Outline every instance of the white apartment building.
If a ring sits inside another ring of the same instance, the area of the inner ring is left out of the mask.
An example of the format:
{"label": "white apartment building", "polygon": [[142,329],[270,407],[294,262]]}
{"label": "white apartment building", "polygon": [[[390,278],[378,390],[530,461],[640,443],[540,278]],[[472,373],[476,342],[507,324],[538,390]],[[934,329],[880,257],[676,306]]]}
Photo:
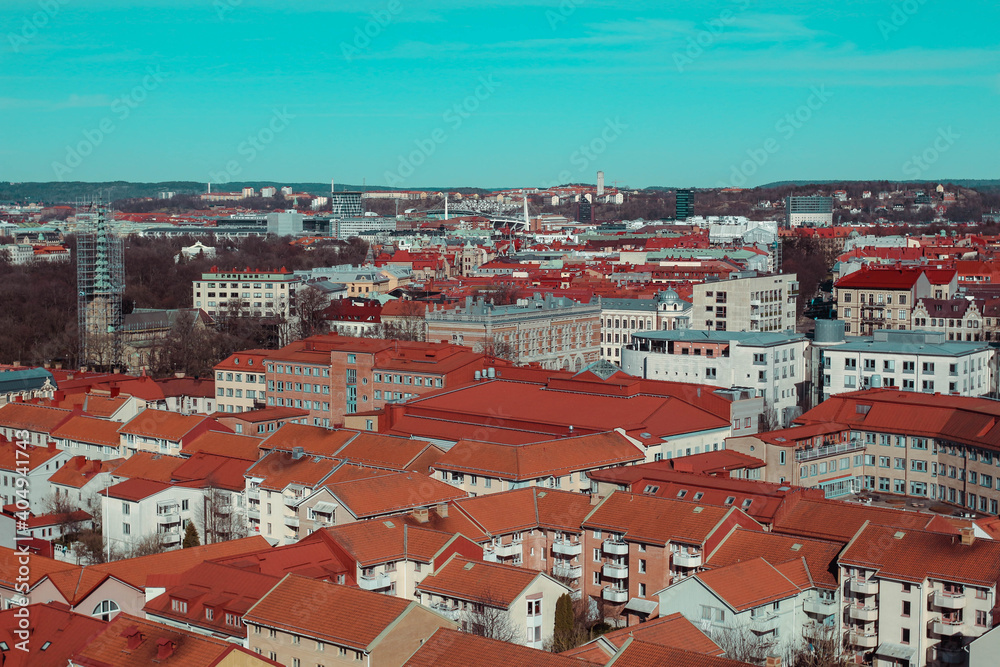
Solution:
{"label": "white apartment building", "polygon": [[798,295],[798,283],[796,274],[782,274],[756,277],[739,277],[697,284],[693,288],[693,306],[690,318],[691,329],[738,332],[765,332],[794,331],[796,324],[796,302]]}
{"label": "white apartment building", "polygon": [[822,400],[839,393],[882,387],[934,394],[938,393],[965,396],[985,396],[993,391],[995,350],[985,343],[948,341],[942,332],[876,330],[871,338],[858,338],[836,345],[824,346],[819,357],[822,377]]}
{"label": "white apartment building", "polygon": [[156,534],[162,545],[168,548],[181,547],[187,523],[194,522],[199,534],[200,541],[204,539],[202,520],[204,497],[203,490],[136,478],[127,480],[104,490],[101,495],[102,507],[102,529],[104,537],[112,549],[127,551],[140,541]]}
{"label": "white apartment building", "polygon": [[621,347],[629,342],[632,333],[657,330],[674,330],[687,328],[692,308],[691,304],[682,300],[674,290],[663,290],[651,299],[633,299],[601,298],[601,358],[618,364],[621,360]]}
{"label": "white apartment building", "polygon": [[649,379],[696,383],[725,388],[750,388],[776,411],[780,422],[785,426],[794,416],[806,378],[805,357],[808,342],[803,335],[791,333],[746,333],[742,332],[679,330],[633,334],[631,343],[623,349],[621,367],[628,374]]}
{"label": "white apartment building", "polygon": [[968,644],[994,627],[992,610],[996,607],[997,583],[1000,578],[1000,542],[975,538],[970,527],[956,535],[875,525],[866,522],[838,558],[839,576],[843,591],[843,612],[848,650],[859,659],[870,654],[873,667],[934,667],[942,665],[966,664]]}
{"label": "white apartment building", "polygon": [[193,306],[203,310],[214,319],[234,315],[281,319],[291,323],[295,317],[295,294],[303,279],[284,268],[276,271],[238,270],[223,271],[213,267],[213,271],[202,274],[201,279],[193,281]]}

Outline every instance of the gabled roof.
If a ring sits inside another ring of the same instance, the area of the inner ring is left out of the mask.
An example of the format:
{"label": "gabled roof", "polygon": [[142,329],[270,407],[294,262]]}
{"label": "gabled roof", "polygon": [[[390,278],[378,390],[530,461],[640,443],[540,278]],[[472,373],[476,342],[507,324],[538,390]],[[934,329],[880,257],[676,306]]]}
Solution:
{"label": "gabled roof", "polygon": [[117,449],[120,443],[119,429],[122,425],[121,423],[82,415],[75,415],[64,422],[57,428],[49,432],[52,439],[63,439],[90,444],[113,447]]}
{"label": "gabled roof", "polygon": [[336,500],[356,518],[364,518],[407,511],[417,507],[425,507],[444,503],[468,496],[465,492],[444,482],[416,473],[406,473],[402,472],[341,482],[328,482],[323,485]]}
{"label": "gabled roof", "polygon": [[[307,636],[338,645],[369,652],[384,632],[404,614],[419,606],[415,602],[290,574],[285,577],[245,614],[244,619],[247,624],[258,624],[296,634]],[[301,609],[305,602],[310,613],[302,614],[288,613],[294,609]],[[442,625],[448,624],[442,617]]]}
{"label": "gabled roof", "polygon": [[841,566],[857,566],[876,570],[879,577],[919,583],[928,578],[988,587],[1000,585],[1000,542],[986,539],[975,539],[972,544],[963,544],[959,535],[941,533],[873,524],[866,522],[846,547],[839,560]]}
{"label": "gabled roof", "polygon": [[801,591],[800,587],[764,559],[758,557],[716,569],[699,572],[693,576],[706,586],[735,611],[740,612],[796,595]]}
{"label": "gabled roof", "polygon": [[365,567],[377,564],[401,560],[413,560],[430,564],[454,538],[454,534],[409,525],[393,517],[384,520],[362,521],[324,529],[303,539],[320,539],[323,534],[337,543],[348,553],[357,560],[359,566]]}
{"label": "gabled roof", "polygon": [[655,544],[664,546],[671,541],[701,544],[728,518],[749,529],[761,527],[758,523],[738,509],[615,491],[602,501],[582,523],[583,528],[605,530],[623,534],[625,540]]}
{"label": "gabled roof", "polygon": [[262,458],[246,471],[246,477],[261,478],[260,488],[276,491],[282,491],[291,484],[300,484],[311,488],[316,486],[343,463],[339,460],[308,455],[297,458],[291,453],[283,451],[273,451]]}
{"label": "gabled roof", "polygon": [[352,579],[355,571],[353,563],[348,567],[325,541],[308,537],[296,543],[258,551],[219,558],[212,561],[243,570],[279,577],[289,574],[296,574],[310,578],[331,581],[338,575],[343,574]]}
{"label": "gabled roof", "polygon": [[453,502],[454,507],[481,528],[485,535],[495,536],[539,528],[580,532],[580,524],[593,509],[589,496],[579,493],[535,487],[527,487],[498,493],[482,495]]}
{"label": "gabled roof", "polygon": [[870,289],[911,290],[920,277],[926,270],[921,267],[879,268],[865,268],[845,276],[836,282],[837,289]]}
{"label": "gabled roof", "polygon": [[495,563],[471,560],[456,554],[449,558],[435,573],[424,578],[416,587],[417,592],[426,593],[467,601],[481,603],[494,607],[506,609],[539,577],[545,575],[532,570]]}
{"label": "gabled roof", "polygon": [[479,636],[446,628],[441,628],[423,642],[418,650],[404,663],[404,667],[491,667],[502,664],[506,667],[595,667],[605,662],[590,662],[520,645]]}
{"label": "gabled roof", "polygon": [[778,566],[789,561],[800,561],[804,559],[808,566],[808,573],[817,586],[828,589],[834,589],[838,587],[837,558],[843,547],[842,543],[796,537],[774,533],[736,529],[705,559],[705,567],[711,569],[727,566],[758,557]]}
{"label": "gabled roof", "polygon": [[9,649],[3,652],[3,667],[66,667],[70,657],[106,627],[106,622],[92,616],[75,613],[62,603],[52,602],[44,604],[32,604],[27,607],[31,624],[31,633],[27,652],[15,648],[23,639],[14,633],[19,627],[19,618],[15,615],[20,608],[16,606],[0,612],[0,640],[6,643]]}
{"label": "gabled roof", "polygon": [[[32,588],[41,579],[54,573],[64,571],[77,573],[81,570],[80,566],[38,555],[32,555],[28,583]],[[19,567],[17,550],[0,546],[0,585],[13,591],[17,582]]]}
{"label": "gabled roof", "polygon": [[654,665],[658,667],[753,667],[750,663],[696,653],[678,648],[651,643],[635,639],[630,639],[607,665],[607,667],[648,667]]}
{"label": "gabled roof", "polygon": [[791,506],[777,518],[772,527],[773,532],[847,543],[868,520],[905,529],[924,529],[936,515],[914,511],[910,511],[829,500],[802,498]]}
{"label": "gabled roof", "polygon": [[620,432],[611,431],[576,437],[541,441],[532,444],[514,445],[464,440],[458,442],[432,466],[437,470],[460,471],[515,481],[525,481],[554,476],[564,476],[580,470],[639,462],[645,459],[644,452]]}
{"label": "gabled roof", "polygon": [[[225,612],[241,616],[281,580],[277,577],[205,561],[182,574],[151,578],[151,583],[165,587],[164,593],[148,601],[143,609],[146,614],[196,626],[212,632],[246,639],[246,628],[240,624],[234,625],[226,623]],[[172,604],[173,598],[187,602],[185,613],[178,612]],[[205,611],[209,608],[213,610],[212,619],[207,619]]]}
{"label": "gabled roof", "polygon": [[144,451],[139,451],[126,459],[114,472],[114,476],[127,479],[144,479],[163,482],[169,482],[173,477],[174,471],[184,463],[185,459],[175,456],[156,454]]}
{"label": "gabled roof", "polygon": [[100,474],[113,472],[123,463],[125,459],[114,459],[106,461],[90,460],[83,456],[75,456],[70,459],[49,477],[49,483],[80,489]]}
{"label": "gabled roof", "polygon": [[199,452],[186,461],[174,471],[173,480],[178,483],[187,484],[196,483],[200,486],[235,491],[241,491],[245,489],[245,474],[251,463],[243,458],[231,458],[224,456]]}
{"label": "gabled roof", "polygon": [[0,426],[16,429],[22,429],[30,431],[48,433],[57,428],[73,415],[71,411],[62,409],[25,403],[13,402],[0,406]]}
{"label": "gabled roof", "polygon": [[643,642],[676,648],[711,656],[721,656],[725,652],[681,613],[677,612],[666,616],[650,620],[638,625],[611,631],[594,640],[574,649],[560,653],[565,656],[591,660],[603,664],[631,637]]}
{"label": "gabled roof", "polygon": [[64,454],[63,450],[59,450],[50,442],[48,447],[37,447],[29,444],[22,448],[13,442],[0,438],[0,470],[9,471],[15,471],[27,468],[30,472],[37,470],[43,465],[47,466],[52,459]]}
{"label": "gabled roof", "polygon": [[253,436],[215,431],[208,431],[201,434],[188,443],[184,444],[182,454],[191,455],[199,453],[214,454],[232,458],[237,458],[252,462],[260,458],[261,454],[259,447],[261,440]]}
{"label": "gabled roof", "polygon": [[225,430],[225,428],[207,417],[195,415],[184,415],[170,411],[147,408],[123,425],[119,432],[123,434],[129,434],[160,438],[170,441],[180,441],[192,431],[207,421],[211,421],[214,428],[218,430]]}

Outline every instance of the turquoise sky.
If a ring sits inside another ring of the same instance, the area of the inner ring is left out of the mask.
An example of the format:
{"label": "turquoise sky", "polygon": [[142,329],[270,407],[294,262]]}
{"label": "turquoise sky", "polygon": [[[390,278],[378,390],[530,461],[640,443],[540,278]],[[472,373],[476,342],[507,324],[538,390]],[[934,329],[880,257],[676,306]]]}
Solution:
{"label": "turquoise sky", "polygon": [[786,179],[999,178],[1000,2],[913,0],[898,3],[854,0],[692,2],[567,0],[522,2],[245,0],[3,0],[0,11],[0,179],[14,181],[83,180],[233,180],[326,181],[406,187],[458,185],[495,187],[590,181],[601,168],[609,185],[748,186]]}

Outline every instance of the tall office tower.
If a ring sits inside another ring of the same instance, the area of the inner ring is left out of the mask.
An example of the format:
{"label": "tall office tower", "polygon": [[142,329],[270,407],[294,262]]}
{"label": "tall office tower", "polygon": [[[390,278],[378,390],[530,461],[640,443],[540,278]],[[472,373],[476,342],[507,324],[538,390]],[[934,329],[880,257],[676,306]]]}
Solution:
{"label": "tall office tower", "polygon": [[603,171],[597,171],[597,191],[596,193],[598,197],[603,196],[605,188],[604,173]]}
{"label": "tall office tower", "polygon": [[583,222],[590,223],[594,221],[593,211],[593,207],[591,202],[582,197],[581,196],[578,206],[578,211],[577,222]]}
{"label": "tall office tower", "polygon": [[831,226],[833,221],[833,197],[825,196],[787,196],[786,201],[786,222],[789,227],[810,226]]}
{"label": "tall office tower", "polygon": [[124,290],[124,270],[122,241],[109,226],[106,211],[100,207],[96,217],[77,238],[78,316],[81,365],[94,366],[105,370],[119,368],[122,364],[122,297]]}
{"label": "tall office tower", "polygon": [[331,218],[354,218],[363,216],[362,195],[361,191],[343,191],[339,192],[331,192]]}
{"label": "tall office tower", "polygon": [[694,198],[692,190],[688,189],[677,189],[676,194],[675,220],[686,220],[693,215],[693,210]]}

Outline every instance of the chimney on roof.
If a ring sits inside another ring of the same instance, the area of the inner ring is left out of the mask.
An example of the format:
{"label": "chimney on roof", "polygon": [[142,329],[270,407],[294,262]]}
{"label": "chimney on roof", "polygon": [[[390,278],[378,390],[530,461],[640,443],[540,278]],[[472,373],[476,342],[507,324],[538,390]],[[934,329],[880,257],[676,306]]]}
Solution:
{"label": "chimney on roof", "polygon": [[449,508],[448,503],[440,503],[435,508],[436,513],[442,518],[448,518]]}
{"label": "chimney on roof", "polygon": [[120,394],[120,387],[116,386],[114,386],[110,388],[110,398],[115,398],[119,396]]}
{"label": "chimney on roof", "polygon": [[297,446],[292,448],[292,456],[293,460],[298,460],[304,457],[304,448],[300,446]]}
{"label": "chimney on roof", "polygon": [[415,508],[412,514],[415,519],[421,524],[429,522],[429,510],[426,508]]}
{"label": "chimney on roof", "polygon": [[766,659],[765,667],[782,667],[782,658],[778,656],[774,655],[768,655]]}
{"label": "chimney on roof", "polygon": [[961,540],[961,544],[965,546],[970,546],[974,544],[975,539],[974,528],[972,527],[965,527],[960,529]]}
{"label": "chimney on roof", "polygon": [[133,625],[124,629],[120,636],[127,638],[127,647],[131,650],[135,649],[144,641],[145,637],[140,631],[138,625]]}
{"label": "chimney on roof", "polygon": [[164,637],[157,640],[157,645],[158,649],[157,656],[157,660],[160,661],[167,659],[173,654],[177,644],[169,638]]}

